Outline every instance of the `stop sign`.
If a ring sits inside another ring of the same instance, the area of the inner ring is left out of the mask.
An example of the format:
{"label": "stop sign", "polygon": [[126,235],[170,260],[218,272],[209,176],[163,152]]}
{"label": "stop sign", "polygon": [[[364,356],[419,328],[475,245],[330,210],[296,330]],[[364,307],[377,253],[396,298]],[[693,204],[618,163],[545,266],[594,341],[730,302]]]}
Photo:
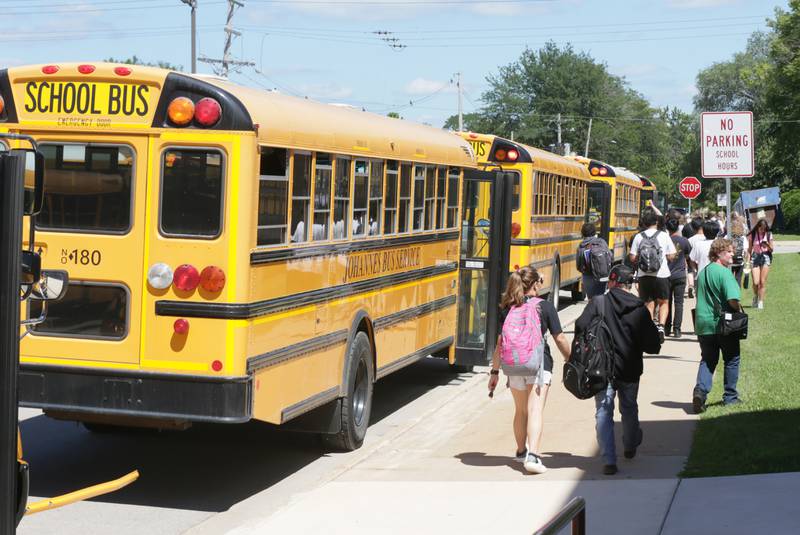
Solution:
{"label": "stop sign", "polygon": [[687,199],[694,199],[698,197],[701,192],[701,183],[695,176],[687,176],[680,181],[678,189],[680,194]]}

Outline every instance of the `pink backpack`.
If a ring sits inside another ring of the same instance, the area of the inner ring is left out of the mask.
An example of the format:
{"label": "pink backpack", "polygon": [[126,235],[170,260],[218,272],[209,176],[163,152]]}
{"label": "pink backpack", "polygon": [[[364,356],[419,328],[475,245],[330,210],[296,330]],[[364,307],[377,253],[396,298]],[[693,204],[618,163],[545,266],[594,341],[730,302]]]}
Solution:
{"label": "pink backpack", "polygon": [[512,307],[507,316],[502,328],[500,354],[503,372],[508,376],[529,376],[538,375],[540,384],[542,384],[542,374],[538,372],[543,368],[544,360],[544,346],[545,342],[542,333],[540,317],[538,311],[538,304],[543,300],[537,297],[533,297],[521,305]]}

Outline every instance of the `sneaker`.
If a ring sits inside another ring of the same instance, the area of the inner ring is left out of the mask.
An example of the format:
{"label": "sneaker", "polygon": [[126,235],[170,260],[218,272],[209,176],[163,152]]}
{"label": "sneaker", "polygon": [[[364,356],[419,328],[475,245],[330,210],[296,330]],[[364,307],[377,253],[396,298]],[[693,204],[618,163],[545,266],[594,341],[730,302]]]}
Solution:
{"label": "sneaker", "polygon": [[631,450],[624,450],[624,457],[627,459],[633,459],[636,455],[638,446],[642,444],[643,438],[643,431],[640,426],[638,433],[638,438],[636,446]]}
{"label": "sneaker", "polygon": [[694,394],[692,402],[694,414],[699,414],[705,412],[705,400],[702,396],[698,394]]}
{"label": "sneaker", "polygon": [[757,307],[759,302],[758,297],[759,296],[754,296],[752,302],[752,306],[753,308]]}
{"label": "sneaker", "polygon": [[764,302],[762,301],[758,301],[757,306],[758,309],[764,309]]}
{"label": "sneaker", "polygon": [[689,287],[688,290],[688,298],[693,298],[694,296],[694,289],[693,287]]}
{"label": "sneaker", "polygon": [[731,400],[726,401],[722,401],[725,406],[737,405],[743,403],[742,399],[737,397]]}
{"label": "sneaker", "polygon": [[665,333],[664,326],[660,324],[657,324],[657,327],[660,344],[663,344],[665,339]]}
{"label": "sneaker", "polygon": [[516,462],[523,463],[526,461],[527,453],[527,449],[524,449],[520,452],[516,452],[514,457],[514,461]]}
{"label": "sneaker", "polygon": [[524,465],[525,470],[530,473],[541,474],[546,472],[547,470],[540,457],[534,453],[528,452]]}
{"label": "sneaker", "polygon": [[617,465],[615,464],[608,464],[603,466],[603,474],[606,475],[615,475],[618,471]]}
{"label": "sneaker", "polygon": [[673,332],[674,339],[675,338],[681,338],[682,334],[680,329],[679,328],[675,328]]}

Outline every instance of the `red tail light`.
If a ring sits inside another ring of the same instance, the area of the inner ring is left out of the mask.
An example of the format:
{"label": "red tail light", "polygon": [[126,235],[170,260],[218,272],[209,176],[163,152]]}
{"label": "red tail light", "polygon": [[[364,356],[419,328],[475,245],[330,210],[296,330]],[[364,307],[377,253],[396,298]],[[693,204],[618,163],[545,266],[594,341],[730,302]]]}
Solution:
{"label": "red tail light", "polygon": [[180,318],[176,320],[173,325],[175,333],[179,335],[184,335],[188,333],[189,329],[189,322],[185,319]]}
{"label": "red tail light", "polygon": [[504,161],[506,158],[507,154],[506,150],[502,149],[499,149],[495,151],[495,158],[499,161]]}
{"label": "red tail light", "polygon": [[120,76],[126,76],[130,75],[132,71],[131,69],[127,67],[123,67],[119,66],[120,67],[115,67],[114,70],[115,74],[119,75]]}
{"label": "red tail light", "polygon": [[221,371],[223,367],[223,366],[222,362],[218,360],[214,360],[212,363],[212,369],[217,372]]}
{"label": "red tail light", "polygon": [[518,237],[521,231],[521,225],[517,222],[512,222],[511,227],[511,237],[514,238]]}
{"label": "red tail light", "polygon": [[183,291],[192,291],[196,289],[200,281],[200,274],[194,266],[188,264],[184,264],[175,269],[173,277],[173,284],[176,289]]}
{"label": "red tail light", "polygon": [[518,159],[519,155],[518,151],[513,149],[510,149],[507,153],[507,157],[509,161],[515,161]]}
{"label": "red tail light", "polygon": [[82,74],[90,74],[94,72],[96,68],[92,65],[84,64],[78,66],[78,72]]}
{"label": "red tail light", "polygon": [[198,101],[195,107],[195,120],[202,126],[211,127],[218,122],[221,116],[221,106],[216,100],[207,97]]}
{"label": "red tail light", "polygon": [[42,67],[42,72],[49,75],[54,74],[59,71],[59,67],[55,65],[49,65]]}
{"label": "red tail light", "polygon": [[219,292],[224,288],[225,282],[225,274],[223,270],[216,266],[208,266],[203,269],[200,275],[200,286],[207,291],[212,292]]}

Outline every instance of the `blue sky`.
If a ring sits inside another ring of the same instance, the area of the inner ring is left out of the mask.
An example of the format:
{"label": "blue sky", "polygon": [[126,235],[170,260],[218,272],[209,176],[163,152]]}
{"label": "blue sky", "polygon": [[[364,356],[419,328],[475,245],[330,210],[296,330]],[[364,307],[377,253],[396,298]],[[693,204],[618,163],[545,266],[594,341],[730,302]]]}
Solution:
{"label": "blue sky", "polygon": [[[519,0],[515,2],[462,0],[241,0],[245,5],[235,11],[233,26],[243,34],[232,42],[233,57],[256,63],[230,76],[236,82],[328,102],[345,103],[383,114],[394,110],[409,120],[441,126],[446,118],[457,111],[455,73],[462,73],[464,113],[480,108],[487,75],[518,59],[525,46],[536,49],[549,39],[561,44],[570,43],[606,64],[655,106],[676,106],[691,112],[697,72],[744,49],[749,34],[763,28],[776,7],[787,8],[787,0]],[[0,37],[0,67],[37,63],[101,60],[110,56],[120,58],[135,55],[147,61],[163,60],[190,70],[189,8],[178,0],[28,0],[24,1],[0,1],[4,30]],[[227,0],[198,0],[198,54],[214,58],[222,57]],[[198,72],[212,73],[211,65],[198,63]]]}

